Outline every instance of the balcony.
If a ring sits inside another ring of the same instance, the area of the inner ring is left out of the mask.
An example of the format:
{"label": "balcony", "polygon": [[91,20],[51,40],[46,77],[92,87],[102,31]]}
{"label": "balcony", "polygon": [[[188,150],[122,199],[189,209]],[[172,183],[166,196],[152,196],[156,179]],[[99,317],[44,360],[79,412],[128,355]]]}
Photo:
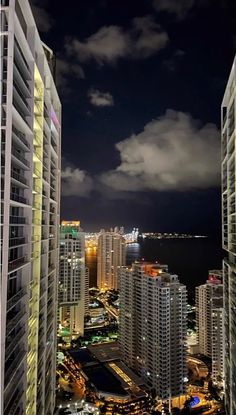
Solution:
{"label": "balcony", "polygon": [[19,312],[15,313],[14,317],[10,319],[7,322],[6,333],[6,335],[7,337],[16,326],[17,324],[25,314],[25,309],[21,309]]}
{"label": "balcony", "polygon": [[12,155],[17,159],[15,160],[19,161],[24,164],[24,168],[26,166],[28,168],[30,168],[30,164],[28,160],[27,160],[14,148],[12,148]]}
{"label": "balcony", "polygon": [[29,66],[22,52],[19,44],[16,38],[14,40],[14,60],[17,64],[17,66],[20,71],[25,77],[25,78],[30,80],[31,79],[31,75]]}
{"label": "balcony", "polygon": [[10,353],[12,353],[15,348],[19,346],[19,341],[21,340],[25,333],[25,329],[23,326],[16,334],[14,333],[7,337],[6,346],[6,357],[10,355]]}
{"label": "balcony", "polygon": [[54,243],[50,243],[51,241],[49,243],[49,251],[51,251],[55,249],[55,244]]}
{"label": "balcony", "polygon": [[27,264],[28,260],[27,262],[27,258],[26,256],[22,256],[22,257],[9,261],[8,267],[9,265],[9,271],[12,271],[17,269],[18,268],[19,268],[24,265]]}
{"label": "balcony", "polygon": [[14,238],[9,238],[9,245],[10,249],[12,247],[14,247],[26,244],[26,239],[23,237],[12,237]]}
{"label": "balcony", "polygon": [[20,184],[26,185],[23,187],[28,187],[28,182],[26,178],[24,176],[13,170],[11,170],[11,175],[12,179],[17,180],[15,181],[22,183]]}
{"label": "balcony", "polygon": [[10,308],[14,307],[19,300],[20,300],[25,296],[27,292],[25,287],[23,288],[22,288],[12,297],[7,301],[7,311],[11,310],[10,309]]}
{"label": "balcony", "polygon": [[13,125],[12,130],[13,138],[16,138],[19,144],[20,142],[22,146],[23,144],[23,148],[27,151],[30,149],[30,146],[25,137],[25,134],[24,134],[20,131],[14,126]]}
{"label": "balcony", "polygon": [[16,63],[13,67],[13,72],[14,82],[17,83],[18,86],[22,93],[23,94],[28,98],[30,97],[31,93],[27,81],[25,81],[24,77],[18,68],[18,67]]}
{"label": "balcony", "polygon": [[[6,404],[6,406],[4,410],[4,413],[8,415],[23,415],[22,401],[22,397],[24,394],[24,390],[19,387],[15,388],[11,386],[14,384],[10,382],[8,385],[12,387],[11,388],[10,394],[8,394],[5,400]],[[14,382],[17,386],[24,375],[24,371],[22,370],[18,371],[14,377]]]}
{"label": "balcony", "polygon": [[24,114],[24,116],[29,116],[31,113],[31,109],[29,104],[28,103],[26,98],[20,89],[20,87],[15,83],[17,82],[13,81],[13,97],[14,97],[13,101],[17,103],[17,106],[20,111],[21,114]]}
{"label": "balcony", "polygon": [[54,264],[49,264],[48,267],[48,273],[50,273],[56,270],[56,268]]}
{"label": "balcony", "polygon": [[55,201],[56,201],[56,192],[52,191],[50,193],[50,198]]}
{"label": "balcony", "polygon": [[15,193],[11,193],[10,197],[12,201],[14,201],[24,204],[28,204],[28,200],[22,196],[19,195]]}
{"label": "balcony", "polygon": [[9,219],[9,223],[12,224],[22,224],[22,225],[26,223],[26,219],[23,217],[11,215]]}
{"label": "balcony", "polygon": [[11,363],[8,368],[5,372],[5,384],[7,384],[11,378],[13,378],[14,373],[17,371],[23,360],[26,354],[26,352],[25,350],[21,350],[14,358],[11,362]]}

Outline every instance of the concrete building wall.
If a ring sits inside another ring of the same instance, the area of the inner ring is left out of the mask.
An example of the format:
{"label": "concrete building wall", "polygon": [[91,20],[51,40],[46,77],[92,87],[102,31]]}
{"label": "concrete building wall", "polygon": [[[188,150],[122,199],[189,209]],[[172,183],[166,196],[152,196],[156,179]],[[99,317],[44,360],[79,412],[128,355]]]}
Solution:
{"label": "concrete building wall", "polygon": [[223,248],[225,251],[225,258],[223,266],[224,282],[224,317],[225,321],[224,328],[225,333],[224,356],[224,363],[225,373],[224,377],[225,387],[225,395],[226,411],[228,415],[234,415],[236,412],[236,311],[236,237],[236,223],[235,218],[236,210],[235,205],[236,201],[235,174],[235,133],[236,107],[235,103],[236,93],[236,62],[235,58],[233,64],[221,106],[221,145],[222,149],[221,153],[222,157],[222,234]]}
{"label": "concrete building wall", "polygon": [[58,233],[60,209],[61,120],[61,106],[41,41],[27,0],[11,0],[2,2],[1,37],[1,117],[1,299],[1,343],[0,414],[25,414],[30,415],[53,414],[55,403],[56,326],[58,259]]}

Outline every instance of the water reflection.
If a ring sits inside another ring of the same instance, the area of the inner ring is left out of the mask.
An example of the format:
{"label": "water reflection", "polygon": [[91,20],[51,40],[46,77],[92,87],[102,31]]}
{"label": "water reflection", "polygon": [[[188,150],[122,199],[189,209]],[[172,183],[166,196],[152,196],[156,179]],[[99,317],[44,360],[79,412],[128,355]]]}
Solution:
{"label": "water reflection", "polygon": [[133,244],[128,244],[126,247],[126,261],[127,265],[130,265],[137,260],[141,259],[140,258],[140,244],[138,243],[131,243]]}

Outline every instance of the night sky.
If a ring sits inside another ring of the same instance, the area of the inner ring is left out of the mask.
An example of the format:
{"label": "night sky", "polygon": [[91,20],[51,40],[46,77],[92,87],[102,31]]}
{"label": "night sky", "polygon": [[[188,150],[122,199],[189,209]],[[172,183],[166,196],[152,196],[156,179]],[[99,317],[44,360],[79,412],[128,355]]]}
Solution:
{"label": "night sky", "polygon": [[66,219],[81,219],[83,230],[95,230],[116,225],[123,225],[128,229],[137,226],[143,231],[171,231],[220,234],[220,105],[234,56],[236,45],[236,1],[217,0],[85,0],[65,2],[34,0],[34,12],[42,40],[54,51],[57,57],[57,85],[62,104],[62,189],[61,218]]}

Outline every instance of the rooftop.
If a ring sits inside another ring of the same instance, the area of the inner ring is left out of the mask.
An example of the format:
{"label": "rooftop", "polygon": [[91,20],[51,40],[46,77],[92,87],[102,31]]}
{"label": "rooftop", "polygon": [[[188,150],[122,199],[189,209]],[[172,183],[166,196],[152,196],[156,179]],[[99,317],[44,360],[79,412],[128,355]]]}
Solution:
{"label": "rooftop", "polygon": [[105,343],[96,345],[92,345],[88,347],[89,352],[98,360],[101,362],[106,362],[113,361],[119,359],[120,359],[120,354],[118,342],[114,342],[110,343]]}

